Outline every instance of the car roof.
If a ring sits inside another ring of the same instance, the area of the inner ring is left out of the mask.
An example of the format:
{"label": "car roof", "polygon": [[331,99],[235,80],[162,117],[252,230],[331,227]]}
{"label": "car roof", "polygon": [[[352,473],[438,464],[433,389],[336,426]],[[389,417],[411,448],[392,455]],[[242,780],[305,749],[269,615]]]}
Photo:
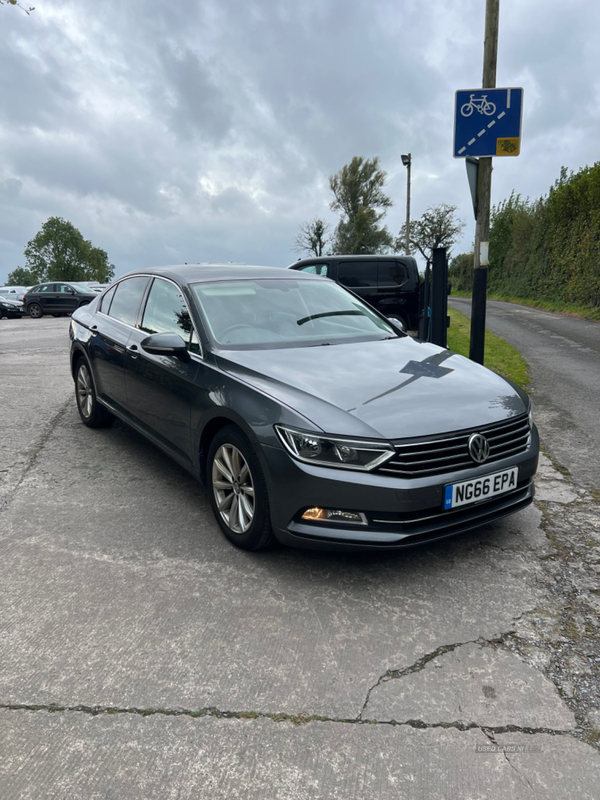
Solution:
{"label": "car roof", "polygon": [[121,277],[128,277],[142,274],[147,275],[168,277],[179,283],[191,283],[220,280],[229,280],[271,278],[289,280],[305,279],[313,280],[314,276],[302,274],[291,276],[285,268],[252,265],[208,264],[187,265],[183,264],[149,268],[133,271]]}
{"label": "car roof", "polygon": [[291,265],[311,261],[322,261],[330,259],[342,260],[366,260],[381,259],[385,260],[415,258],[411,255],[399,254],[351,254],[341,255],[329,254],[331,255],[317,256],[312,256],[300,259],[299,259]]}

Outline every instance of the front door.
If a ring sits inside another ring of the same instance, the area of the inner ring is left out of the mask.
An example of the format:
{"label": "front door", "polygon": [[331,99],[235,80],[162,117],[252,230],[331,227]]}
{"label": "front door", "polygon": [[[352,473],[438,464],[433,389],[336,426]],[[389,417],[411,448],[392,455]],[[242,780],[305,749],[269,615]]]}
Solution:
{"label": "front door", "polygon": [[194,330],[187,306],[179,289],[173,282],[160,278],[155,278],[149,292],[140,325],[132,334],[127,347],[127,405],[136,422],[170,448],[178,458],[187,464],[192,463],[191,434],[191,407],[195,392],[195,379],[200,366],[198,360],[183,361],[174,356],[150,354],[145,351],[140,343],[152,333],[178,333],[188,345],[188,351],[194,352]]}
{"label": "front door", "polygon": [[69,284],[59,283],[57,286],[57,292],[55,297],[56,311],[67,314],[72,313],[78,306],[78,299],[74,289]]}

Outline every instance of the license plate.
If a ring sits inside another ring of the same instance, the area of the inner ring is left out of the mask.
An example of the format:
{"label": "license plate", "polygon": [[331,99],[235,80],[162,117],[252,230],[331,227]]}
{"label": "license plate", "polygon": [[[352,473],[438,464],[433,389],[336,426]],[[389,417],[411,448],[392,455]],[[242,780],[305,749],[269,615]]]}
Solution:
{"label": "license plate", "polygon": [[518,467],[451,485],[445,486],[444,503],[444,509],[446,510],[470,503],[475,503],[509,491],[517,487]]}

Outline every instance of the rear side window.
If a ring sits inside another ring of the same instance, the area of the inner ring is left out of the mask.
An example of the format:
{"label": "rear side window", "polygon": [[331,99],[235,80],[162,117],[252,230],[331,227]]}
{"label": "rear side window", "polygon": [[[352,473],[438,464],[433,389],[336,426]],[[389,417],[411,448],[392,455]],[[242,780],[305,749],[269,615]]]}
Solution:
{"label": "rear side window", "polygon": [[108,312],[109,316],[123,322],[133,326],[135,323],[138,308],[144,291],[148,281],[148,277],[132,277],[119,282],[115,288],[115,292]]}
{"label": "rear side window", "polygon": [[[158,333],[176,333],[183,337],[190,350],[191,337],[193,326],[187,307],[180,291],[173,283],[160,279],[155,279],[149,293],[140,329],[149,334]],[[195,337],[194,342],[196,347],[199,341]],[[192,352],[199,352],[197,347]]]}
{"label": "rear side window", "polygon": [[379,263],[379,286],[398,287],[406,283],[408,276],[406,266],[400,262],[393,260],[385,260],[381,259]]}
{"label": "rear side window", "polygon": [[110,306],[117,287],[116,285],[103,295],[100,303],[99,310],[106,314],[110,313],[109,312]]}
{"label": "rear side window", "polygon": [[338,263],[338,282],[350,288],[373,287],[377,286],[377,261],[349,261]]}

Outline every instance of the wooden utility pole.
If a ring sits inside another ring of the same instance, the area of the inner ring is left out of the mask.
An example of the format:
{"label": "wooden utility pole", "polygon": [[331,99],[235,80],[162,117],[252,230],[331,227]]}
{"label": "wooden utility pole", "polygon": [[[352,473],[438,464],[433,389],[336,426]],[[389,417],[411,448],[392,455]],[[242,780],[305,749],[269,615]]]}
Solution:
{"label": "wooden utility pole", "polygon": [[[478,180],[478,199],[474,259],[474,269],[470,340],[470,359],[480,364],[484,363],[485,328],[487,281],[491,194],[492,157],[481,157],[479,161]],[[496,76],[499,16],[499,0],[486,0],[485,33],[483,66],[482,89],[496,88]]]}

